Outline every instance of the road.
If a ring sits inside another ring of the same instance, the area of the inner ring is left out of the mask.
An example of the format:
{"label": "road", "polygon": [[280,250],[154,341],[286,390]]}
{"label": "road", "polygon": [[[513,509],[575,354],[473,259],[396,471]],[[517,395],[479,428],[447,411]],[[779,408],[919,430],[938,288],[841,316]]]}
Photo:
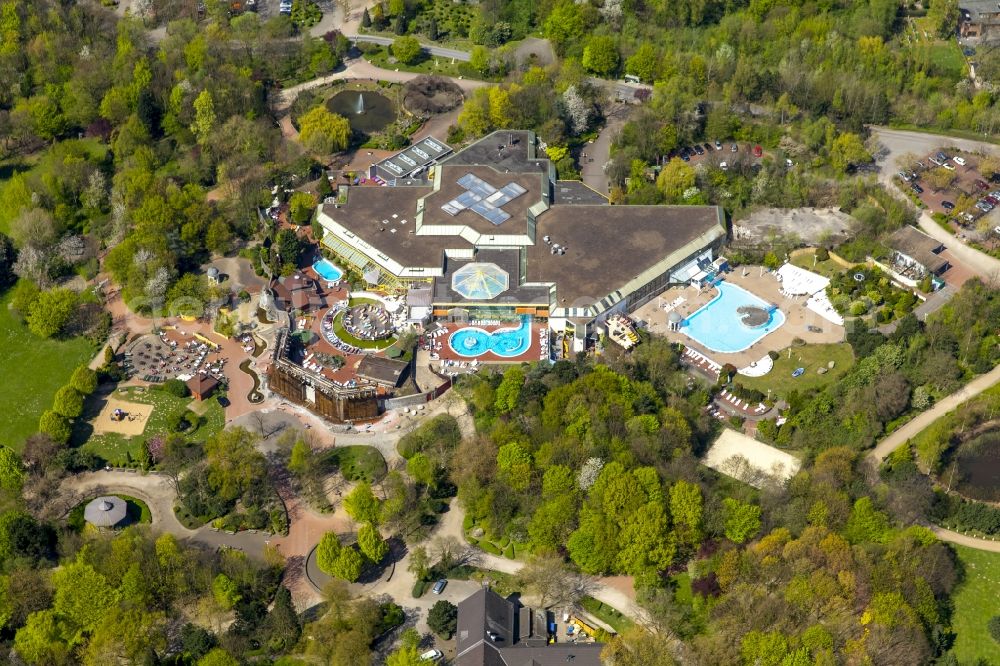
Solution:
{"label": "road", "polygon": [[581,155],[581,176],[584,183],[589,187],[607,196],[609,192],[609,184],[605,168],[610,159],[611,144],[618,131],[627,120],[631,106],[624,104],[612,102],[605,126],[592,144],[588,144],[585,149],[586,155],[585,160]]}
{"label": "road", "polygon": [[[398,83],[404,83],[422,74],[417,73],[384,69],[377,67],[362,59],[355,59],[346,62],[344,69],[331,74],[282,89],[278,94],[278,101],[276,105],[278,111],[288,108],[300,92],[324,86],[338,80],[359,79],[381,80]],[[488,85],[486,82],[468,79],[451,77],[451,80],[458,85],[464,93],[468,93],[478,88]]]}
{"label": "road", "polygon": [[[421,43],[421,47],[431,55],[440,57],[449,58],[459,61],[468,62],[471,57],[469,52],[437,46],[430,44]],[[376,44],[383,46],[388,46],[395,42],[393,38],[371,35],[345,35],[349,40],[355,43],[359,42]]]}
{"label": "road", "polygon": [[[874,126],[870,128],[885,150],[885,154],[878,157],[880,167],[879,180],[892,192],[896,192],[896,187],[892,180],[892,175],[897,172],[896,158],[910,152],[921,155],[946,146],[952,146],[971,152],[986,152],[999,154],[998,147],[990,143]],[[1000,261],[968,245],[946,231],[931,218],[929,213],[922,212],[919,219],[919,225],[922,231],[944,244],[961,261],[983,278],[989,280],[1000,277]]]}

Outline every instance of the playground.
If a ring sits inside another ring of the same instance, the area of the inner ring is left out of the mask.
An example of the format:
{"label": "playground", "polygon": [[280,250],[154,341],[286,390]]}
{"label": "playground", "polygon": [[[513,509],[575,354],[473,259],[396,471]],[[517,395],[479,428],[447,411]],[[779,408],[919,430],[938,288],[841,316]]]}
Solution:
{"label": "playground", "polygon": [[130,437],[142,434],[154,409],[154,405],[131,402],[110,398],[97,417],[92,423],[94,434],[102,434],[115,433]]}

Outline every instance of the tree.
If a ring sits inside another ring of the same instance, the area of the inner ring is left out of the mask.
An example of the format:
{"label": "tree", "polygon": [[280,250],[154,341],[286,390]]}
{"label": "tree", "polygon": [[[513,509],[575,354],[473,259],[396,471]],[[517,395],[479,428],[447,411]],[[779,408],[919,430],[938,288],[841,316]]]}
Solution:
{"label": "tree", "polygon": [[263,455],[256,449],[257,435],[244,428],[238,427],[222,431],[209,439],[204,446],[205,456],[208,467],[208,479],[216,493],[223,498],[231,500],[243,495],[253,483],[266,478],[266,462]]}
{"label": "tree", "polygon": [[407,570],[415,576],[417,580],[422,580],[426,578],[429,572],[429,558],[426,548],[422,546],[415,546],[410,553],[410,559]]}
{"label": "tree", "polygon": [[348,147],[351,132],[349,123],[345,118],[331,112],[323,105],[319,105],[310,110],[298,119],[301,140],[304,146],[310,151],[323,154],[327,154],[344,150]]}
{"label": "tree", "polygon": [[701,530],[703,504],[700,486],[681,479],[670,488],[670,513],[673,519],[675,532],[680,540],[687,545],[694,547],[700,543],[702,535]]}
{"label": "tree", "polygon": [[334,568],[336,560],[341,552],[342,548],[339,538],[335,532],[327,532],[323,536],[317,546],[316,554],[317,564],[321,570],[328,571]]}
{"label": "tree", "polygon": [[336,534],[328,531],[322,538],[317,548],[317,564],[321,570],[330,575],[351,582],[357,581],[363,567],[363,558],[353,546],[342,546]]}
{"label": "tree", "polygon": [[563,558],[550,552],[532,556],[517,573],[518,584],[538,597],[542,607],[572,607],[593,590],[594,584],[593,578],[579,573],[563,560]]}
{"label": "tree", "polygon": [[657,74],[659,61],[659,54],[654,46],[647,42],[643,42],[632,56],[627,59],[625,67],[626,72],[638,76],[642,81],[649,82],[655,80]]}
{"label": "tree", "polygon": [[7,446],[0,445],[0,489],[15,494],[19,494],[22,486],[24,474],[22,462],[17,453]]}
{"label": "tree", "polygon": [[358,546],[362,554],[366,556],[370,561],[376,564],[380,563],[385,557],[389,550],[388,544],[384,540],[376,527],[371,523],[367,523],[358,530]]}
{"label": "tree", "polygon": [[381,502],[374,495],[367,481],[361,481],[343,500],[345,509],[351,518],[360,523],[367,523],[378,524]]}
{"label": "tree", "polygon": [[69,635],[93,630],[118,599],[118,593],[108,582],[106,578],[89,564],[77,561],[61,567],[53,573],[53,582],[55,587],[54,608],[60,619],[65,625]]}
{"label": "tree", "polygon": [[670,641],[676,640],[672,634],[660,633],[653,633],[642,627],[634,627],[619,635],[612,637],[601,653],[602,662],[622,666],[674,666],[675,662],[672,658]]}
{"label": "tree", "polygon": [[958,0],[930,0],[929,6],[927,12],[927,17],[928,21],[938,36],[942,38],[950,38],[954,36],[957,31],[960,13]]}
{"label": "tree", "polygon": [[16,251],[12,241],[8,236],[0,232],[0,289],[5,289],[12,284],[15,279],[14,266],[16,259]]}
{"label": "tree", "polygon": [[294,192],[291,196],[289,200],[290,211],[293,222],[298,225],[303,225],[308,223],[317,205],[316,199],[313,195],[306,192]]}
{"label": "tree", "polygon": [[516,407],[525,379],[524,371],[519,367],[515,366],[506,369],[502,380],[496,391],[496,397],[494,406],[497,412],[503,414],[511,412]]}
{"label": "tree", "polygon": [[395,651],[389,654],[386,659],[386,666],[421,666],[428,663],[420,657],[419,650],[420,637],[414,629],[410,628],[403,632],[401,639],[401,646]]}
{"label": "tree", "polygon": [[849,166],[864,163],[870,162],[872,157],[865,147],[859,135],[850,132],[846,132],[841,134],[834,140],[830,150],[830,158],[832,166],[841,171],[846,171]]}
{"label": "tree", "polygon": [[309,444],[300,438],[294,444],[291,451],[288,469],[299,477],[309,472],[313,461],[312,450]]}
{"label": "tree", "polygon": [[668,203],[678,203],[682,201],[684,192],[695,185],[696,176],[693,168],[676,157],[663,166],[656,182],[657,186],[666,197]]}
{"label": "tree", "polygon": [[439,30],[438,25],[436,19],[432,16],[428,24],[427,31],[427,36],[430,41],[437,41],[439,37]]}
{"label": "tree", "polygon": [[412,36],[402,36],[393,41],[391,48],[392,54],[400,62],[404,64],[413,64],[418,60],[422,53],[422,48],[418,40]]}
{"label": "tree", "polygon": [[569,45],[579,39],[584,33],[586,26],[580,7],[571,0],[563,0],[556,4],[543,24],[543,33],[552,43],[557,53],[562,56],[566,51]]}
{"label": "tree", "polygon": [[97,373],[85,365],[81,365],[75,369],[70,379],[70,385],[83,395],[89,395],[96,390],[97,384]]}
{"label": "tree", "polygon": [[46,410],[41,416],[39,422],[39,431],[49,436],[57,443],[64,444],[69,440],[71,432],[70,426],[66,418],[52,410]]}
{"label": "tree", "polygon": [[956,179],[958,175],[953,171],[941,167],[937,167],[925,173],[925,177],[935,191],[939,191],[949,188]]}
{"label": "tree", "polygon": [[489,50],[479,44],[472,48],[469,63],[472,68],[484,75],[488,74],[491,69],[491,58]]}
{"label": "tree", "polygon": [[213,595],[219,606],[226,610],[230,610],[241,600],[242,596],[239,591],[239,587],[236,582],[223,573],[219,573],[213,581],[212,586]]}
{"label": "tree", "polygon": [[372,24],[372,20],[367,7],[363,11],[361,22],[361,27],[366,28],[370,28]]}
{"label": "tree", "polygon": [[583,53],[582,63],[585,68],[601,76],[612,76],[617,70],[620,63],[620,58],[614,38],[610,36],[593,36],[588,42]]}
{"label": "tree", "polygon": [[990,179],[994,175],[1000,171],[1000,159],[991,155],[986,155],[981,158],[979,162],[978,169],[981,175],[985,178]]}
{"label": "tree", "polygon": [[281,651],[289,648],[296,644],[301,634],[301,624],[293,605],[290,591],[285,585],[280,585],[275,595],[273,606],[264,622],[262,628],[273,651]]}
{"label": "tree", "polygon": [[72,386],[68,385],[59,389],[55,396],[53,406],[54,411],[63,416],[69,418],[76,418],[82,413],[83,407],[83,396]]}
{"label": "tree", "polygon": [[59,665],[69,663],[69,646],[61,634],[55,612],[51,609],[35,612],[28,616],[27,624],[18,630],[15,636],[14,645],[19,656],[30,664],[38,666]]}
{"label": "tree", "polygon": [[436,467],[434,463],[428,456],[421,452],[413,455],[407,462],[407,473],[419,483],[429,487],[435,485],[436,477]]}
{"label": "tree", "polygon": [[216,647],[209,652],[197,662],[197,666],[240,666],[240,662],[221,647]]}
{"label": "tree", "polygon": [[206,88],[198,96],[194,102],[195,115],[194,120],[190,128],[195,135],[199,143],[205,142],[211,134],[216,122],[216,116],[214,102],[211,92]]}
{"label": "tree", "polygon": [[47,559],[52,556],[55,543],[55,533],[49,525],[40,523],[28,514],[21,511],[6,511],[0,515],[0,564],[14,558],[23,558],[33,562],[42,559]]}
{"label": "tree", "polygon": [[62,332],[77,309],[78,297],[76,293],[68,289],[60,288],[47,291],[42,291],[35,302],[31,307],[25,318],[29,329],[36,335],[43,338],[50,338]]}
{"label": "tree", "polygon": [[437,634],[448,640],[455,632],[457,625],[458,610],[457,606],[446,600],[443,599],[436,602],[431,608],[428,613],[427,620],[428,627]]}
{"label": "tree", "polygon": [[759,506],[731,498],[724,498],[723,503],[724,526],[725,536],[734,543],[741,544],[754,536],[761,529],[761,510]]}

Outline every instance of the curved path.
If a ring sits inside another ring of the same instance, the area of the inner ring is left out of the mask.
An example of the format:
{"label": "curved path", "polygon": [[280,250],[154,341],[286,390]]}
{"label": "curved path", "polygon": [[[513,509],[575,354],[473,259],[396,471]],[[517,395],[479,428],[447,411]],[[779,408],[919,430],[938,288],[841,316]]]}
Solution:
{"label": "curved path", "polygon": [[[1000,365],[989,372],[977,378],[959,390],[936,403],[932,408],[920,414],[882,440],[866,457],[875,470],[890,453],[929,426],[936,420],[982,392],[1000,382]],[[940,540],[980,550],[1000,553],[1000,542],[961,534],[932,524],[930,528]]]}

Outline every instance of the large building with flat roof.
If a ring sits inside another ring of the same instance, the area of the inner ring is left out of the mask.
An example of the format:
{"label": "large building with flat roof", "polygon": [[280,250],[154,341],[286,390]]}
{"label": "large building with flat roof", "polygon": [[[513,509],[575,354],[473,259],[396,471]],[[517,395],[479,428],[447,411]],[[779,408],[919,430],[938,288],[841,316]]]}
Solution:
{"label": "large building with flat roof", "polygon": [[370,283],[413,293],[412,308],[437,319],[504,319],[526,314],[547,320],[553,330],[570,332],[574,350],[581,350],[597,325],[613,313],[634,310],[673,283],[687,280],[710,262],[727,236],[723,211],[717,206],[613,206],[601,195],[577,181],[558,181],[553,163],[537,154],[533,132],[502,130],[492,134],[428,168],[426,185],[386,187],[344,187],[340,203],[322,205],[317,218],[324,231],[323,243]]}

